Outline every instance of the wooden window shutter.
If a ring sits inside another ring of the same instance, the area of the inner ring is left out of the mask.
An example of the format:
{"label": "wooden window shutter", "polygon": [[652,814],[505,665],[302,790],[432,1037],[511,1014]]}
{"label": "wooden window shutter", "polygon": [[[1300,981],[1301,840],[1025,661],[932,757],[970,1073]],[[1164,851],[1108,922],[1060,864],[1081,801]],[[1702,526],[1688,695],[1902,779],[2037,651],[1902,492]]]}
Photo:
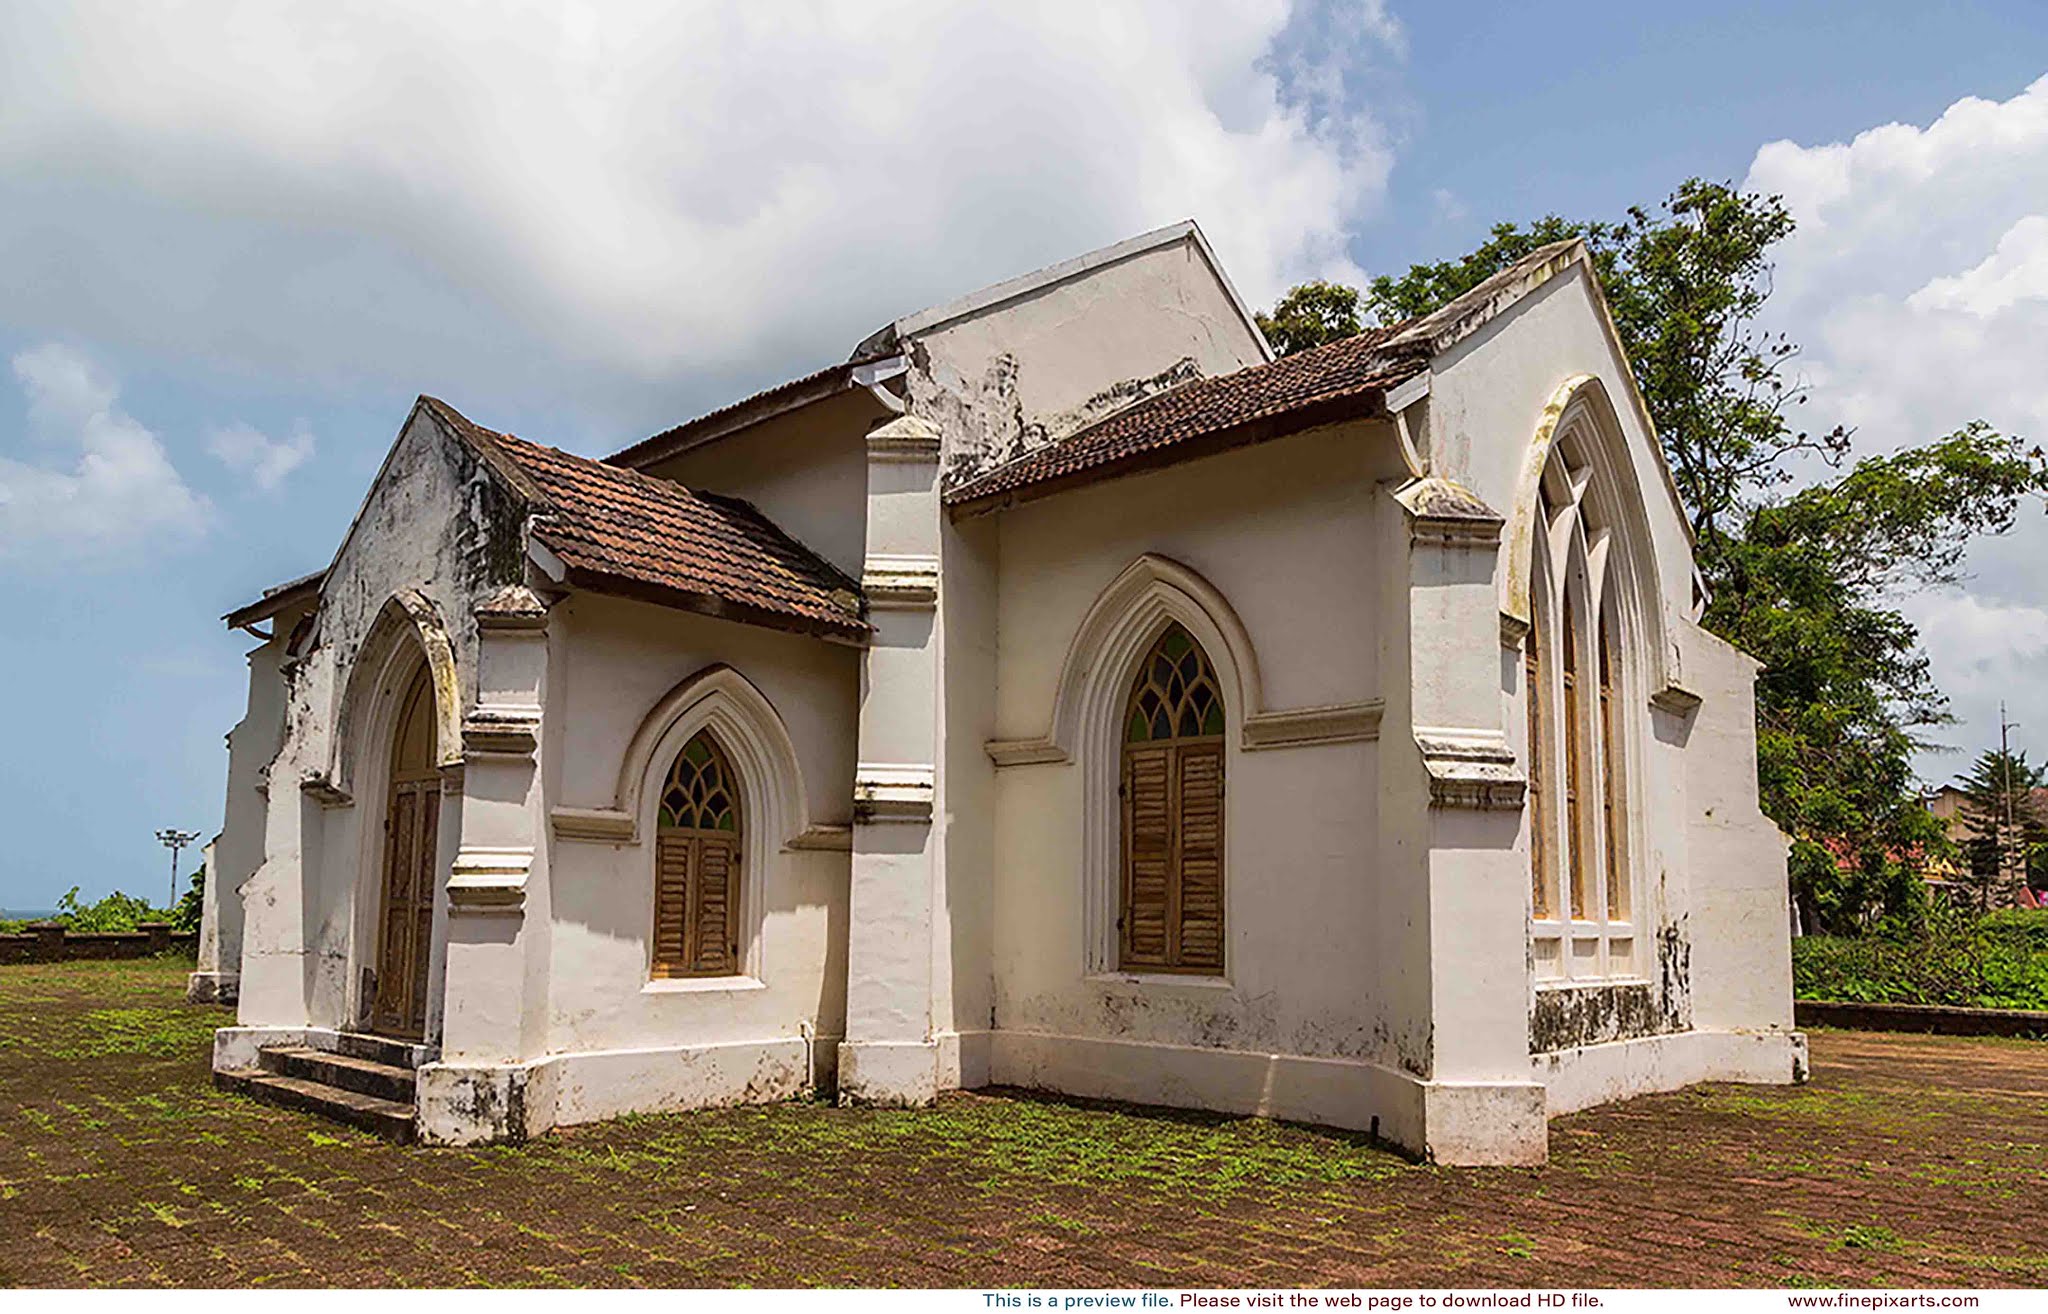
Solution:
{"label": "wooden window shutter", "polygon": [[736,971],[737,947],[734,938],[732,884],[738,863],[732,840],[722,837],[707,837],[697,841],[698,864],[693,892],[694,911],[692,919],[692,967],[695,972],[723,975]]}
{"label": "wooden window shutter", "polygon": [[1225,954],[1224,815],[1225,712],[1220,685],[1206,654],[1182,626],[1170,625],[1148,654],[1134,682],[1122,723],[1122,874],[1119,967],[1134,969],[1211,974],[1223,971]]}
{"label": "wooden window shutter", "polygon": [[654,943],[654,975],[659,976],[686,975],[689,969],[688,940],[690,874],[696,845],[692,838],[683,834],[663,833],[657,837],[657,882]]}
{"label": "wooden window shutter", "polygon": [[1164,967],[1170,965],[1168,927],[1172,900],[1173,832],[1170,779],[1173,749],[1167,746],[1131,750],[1126,754],[1124,800],[1125,865],[1122,925],[1123,958],[1126,966]]}
{"label": "wooden window shutter", "polygon": [[651,974],[656,977],[724,976],[740,973],[741,817],[737,780],[723,752],[708,733],[698,733],[682,748],[669,773],[659,801],[656,852],[656,886]]}
{"label": "wooden window shutter", "polygon": [[1220,971],[1223,963],[1223,745],[1219,743],[1178,745],[1175,749],[1177,784],[1176,830],[1178,838],[1178,966]]}

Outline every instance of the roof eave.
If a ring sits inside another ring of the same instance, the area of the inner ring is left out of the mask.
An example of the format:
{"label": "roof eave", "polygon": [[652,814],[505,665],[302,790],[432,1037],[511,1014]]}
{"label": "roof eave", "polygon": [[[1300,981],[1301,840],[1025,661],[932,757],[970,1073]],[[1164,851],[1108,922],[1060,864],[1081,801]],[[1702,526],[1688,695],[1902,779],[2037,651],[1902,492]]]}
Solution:
{"label": "roof eave", "polygon": [[983,495],[948,498],[947,510],[955,521],[994,513],[1076,488],[1152,471],[1340,423],[1388,418],[1385,387],[1377,386],[1323,399],[1282,413],[1255,418],[1177,443],[1173,443],[1083,469]]}
{"label": "roof eave", "polygon": [[855,646],[867,646],[873,629],[864,622],[850,620],[835,622],[735,602],[710,593],[652,582],[632,576],[568,564],[562,582],[570,587],[712,617]]}
{"label": "roof eave", "polygon": [[231,629],[248,629],[310,599],[316,599],[328,573],[323,569],[267,591],[261,598],[223,615],[221,619]]}
{"label": "roof eave", "polygon": [[604,463],[641,470],[763,422],[830,398],[856,386],[854,361],[830,367],[764,391],[731,406],[657,434],[603,458]]}

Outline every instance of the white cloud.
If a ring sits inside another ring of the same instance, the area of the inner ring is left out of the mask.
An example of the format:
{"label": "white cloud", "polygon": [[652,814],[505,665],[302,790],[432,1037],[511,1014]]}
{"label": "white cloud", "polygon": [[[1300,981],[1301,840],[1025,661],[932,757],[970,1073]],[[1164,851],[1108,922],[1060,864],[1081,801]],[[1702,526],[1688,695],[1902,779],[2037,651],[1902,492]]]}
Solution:
{"label": "white cloud", "polygon": [[156,435],[119,408],[117,385],[82,354],[56,343],[18,353],[12,360],[13,373],[26,394],[30,434],[40,442],[59,451],[76,448],[80,456],[69,470],[53,464],[0,457],[0,558],[35,552],[63,558],[93,557],[148,542],[203,533],[208,524],[209,505],[185,484]]}
{"label": "white cloud", "polygon": [[316,446],[314,435],[304,420],[298,420],[284,439],[273,439],[243,422],[212,430],[209,436],[208,451],[216,458],[264,492],[275,491],[287,476],[312,457]]}
{"label": "white cloud", "polygon": [[1325,5],[1292,15],[1284,0],[1036,5],[626,3],[415,3],[387,0],[149,6],[89,1],[0,9],[0,245],[16,268],[37,270],[0,310],[26,332],[71,334],[307,379],[370,377],[452,389],[492,386],[539,395],[683,378],[835,358],[884,319],[1183,216],[1199,218],[1248,298],[1263,301],[1305,275],[1359,276],[1344,254],[1347,232],[1383,195],[1391,151],[1357,94],[1355,70],[1399,58],[1400,30],[1381,5]]}
{"label": "white cloud", "polygon": [[[1746,185],[1783,195],[1800,225],[1778,254],[1774,316],[1807,349],[1801,364],[1814,384],[1808,423],[1844,421],[1856,427],[1861,451],[1886,451],[1945,435],[1976,417],[2035,442],[2048,439],[2048,196],[2048,76],[2003,102],[1966,97],[1927,126],[1887,124],[1842,143],[1804,146],[1780,140],[1757,151]],[[1996,702],[2004,696],[2036,745],[2048,745],[2048,641],[2043,633],[2041,561],[2048,560],[2048,517],[2028,507],[2014,533],[1975,548],[1967,594],[1919,595],[1904,604],[1923,629],[1935,676],[1964,722],[1942,736],[1968,753],[1996,740]],[[1951,774],[1956,758],[1929,757],[1921,767],[1934,780]]]}

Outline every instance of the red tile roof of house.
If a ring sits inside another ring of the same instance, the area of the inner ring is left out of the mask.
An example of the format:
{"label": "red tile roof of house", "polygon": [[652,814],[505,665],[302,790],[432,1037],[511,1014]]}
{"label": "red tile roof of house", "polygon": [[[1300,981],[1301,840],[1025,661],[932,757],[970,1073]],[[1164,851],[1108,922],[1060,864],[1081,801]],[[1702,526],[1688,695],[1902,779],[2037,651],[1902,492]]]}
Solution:
{"label": "red tile roof of house", "polygon": [[947,505],[970,513],[1088,482],[1263,441],[1342,420],[1384,414],[1385,391],[1427,367],[1427,354],[1383,350],[1407,325],[1372,330],[1284,358],[1189,383],[1134,404],[1079,431],[948,491]]}
{"label": "red tile roof of house", "polygon": [[577,585],[748,622],[860,640],[870,633],[858,584],[783,531],[749,502],[687,489],[679,484],[482,428],[435,398],[422,398],[420,403],[479,452],[538,507],[532,534],[562,561]]}

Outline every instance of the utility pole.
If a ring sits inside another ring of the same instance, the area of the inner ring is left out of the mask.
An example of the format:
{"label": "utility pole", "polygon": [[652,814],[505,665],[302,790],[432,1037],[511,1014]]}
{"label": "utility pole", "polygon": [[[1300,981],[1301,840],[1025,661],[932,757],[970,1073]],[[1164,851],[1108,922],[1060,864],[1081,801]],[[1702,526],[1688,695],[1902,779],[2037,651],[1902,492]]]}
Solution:
{"label": "utility pole", "polygon": [[177,884],[179,856],[180,850],[198,837],[198,833],[181,831],[173,827],[156,831],[156,838],[171,851],[170,893],[166,908],[175,907],[178,899]]}

